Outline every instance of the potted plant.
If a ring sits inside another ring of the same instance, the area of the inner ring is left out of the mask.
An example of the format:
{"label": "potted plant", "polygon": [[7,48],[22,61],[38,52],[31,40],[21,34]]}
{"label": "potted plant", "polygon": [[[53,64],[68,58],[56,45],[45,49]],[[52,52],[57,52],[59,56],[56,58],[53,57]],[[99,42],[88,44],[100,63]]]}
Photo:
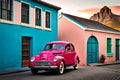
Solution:
{"label": "potted plant", "polygon": [[100,57],[100,63],[104,63],[106,58],[104,54],[103,53]]}

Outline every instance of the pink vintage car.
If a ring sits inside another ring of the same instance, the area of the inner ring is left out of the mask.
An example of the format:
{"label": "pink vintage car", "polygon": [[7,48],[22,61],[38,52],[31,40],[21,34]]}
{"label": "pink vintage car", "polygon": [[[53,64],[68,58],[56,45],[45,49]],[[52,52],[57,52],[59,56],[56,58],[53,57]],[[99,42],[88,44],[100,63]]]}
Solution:
{"label": "pink vintage car", "polygon": [[74,69],[77,69],[77,66],[80,61],[78,56],[77,55],[75,51],[75,49],[72,43],[64,41],[55,41],[51,42],[48,42],[45,46],[43,51],[41,52],[40,53],[38,56],[33,56],[30,61],[29,64],[30,69],[31,67],[31,71],[33,74],[37,74],[38,72],[38,70],[54,70],[58,72],[58,74],[63,74],[65,68],[69,66],[73,66]]}

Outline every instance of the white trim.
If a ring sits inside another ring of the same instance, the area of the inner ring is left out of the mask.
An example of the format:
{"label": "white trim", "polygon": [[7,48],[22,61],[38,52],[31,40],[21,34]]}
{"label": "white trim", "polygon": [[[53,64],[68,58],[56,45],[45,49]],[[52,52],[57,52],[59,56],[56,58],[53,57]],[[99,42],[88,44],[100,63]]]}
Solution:
{"label": "white trim", "polygon": [[27,5],[31,6],[31,4],[22,0],[21,1],[21,3],[27,4]]}
{"label": "white trim", "polygon": [[73,21],[66,16],[63,15],[63,17],[64,17],[68,20],[72,22],[74,24],[78,26],[84,30],[86,29],[86,28],[79,24]]}
{"label": "white trim", "polygon": [[30,28],[34,28],[43,30],[52,31],[50,28],[46,28],[38,26],[33,26],[29,24],[23,23],[18,24],[13,22],[14,21],[11,21],[0,19],[1,24],[2,23],[11,24],[18,25]]}
{"label": "white trim", "polygon": [[10,24],[14,24],[14,22],[10,20],[0,19],[0,22]]}
{"label": "white trim", "polygon": [[120,41],[120,37],[116,37],[115,39],[119,39]]}
{"label": "white trim", "polygon": [[[32,27],[30,24],[24,23],[20,23],[21,26]],[[33,28],[34,28],[34,27],[33,26]]]}
{"label": "white trim", "polygon": [[39,29],[43,30],[52,31],[50,28],[46,28],[38,26],[33,26],[29,24],[23,23],[18,24],[13,22],[13,21],[6,20],[2,19],[0,19],[1,24],[2,23],[11,24],[18,25],[26,27]]}
{"label": "white trim", "polygon": [[112,37],[107,36],[106,38],[110,38],[112,42]]}
{"label": "white trim", "polygon": [[94,29],[86,28],[85,31],[91,31],[100,32],[107,33],[116,34],[120,34],[120,32],[115,32],[102,30]]}
{"label": "white trim", "polygon": [[42,10],[43,10],[41,7],[37,6],[34,7]]}
{"label": "white trim", "polygon": [[42,28],[45,30],[52,31],[51,28]]}
{"label": "white trim", "polygon": [[41,26],[39,26],[35,25],[35,28],[40,29],[45,29]]}

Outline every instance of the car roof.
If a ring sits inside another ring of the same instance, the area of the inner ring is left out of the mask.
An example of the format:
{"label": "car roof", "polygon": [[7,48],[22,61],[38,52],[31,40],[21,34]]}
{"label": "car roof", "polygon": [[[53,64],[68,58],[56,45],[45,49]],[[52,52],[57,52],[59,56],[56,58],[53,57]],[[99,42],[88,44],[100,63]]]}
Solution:
{"label": "car roof", "polygon": [[71,42],[65,41],[51,41],[53,42],[48,42],[48,44],[53,44],[57,43],[62,44],[69,44]]}

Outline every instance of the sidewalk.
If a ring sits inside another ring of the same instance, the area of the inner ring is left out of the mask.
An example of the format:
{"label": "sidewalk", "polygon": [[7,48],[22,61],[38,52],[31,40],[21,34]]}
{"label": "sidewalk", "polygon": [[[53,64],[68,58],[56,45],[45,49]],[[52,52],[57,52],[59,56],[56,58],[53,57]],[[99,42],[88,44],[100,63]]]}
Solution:
{"label": "sidewalk", "polygon": [[120,60],[118,61],[109,62],[103,63],[97,63],[89,64],[89,66],[104,66],[111,65],[120,64]]}
{"label": "sidewalk", "polygon": [[0,75],[8,74],[12,73],[16,73],[20,72],[29,71],[31,69],[27,67],[23,67],[25,68],[14,69],[6,70],[2,70],[0,71]]}

